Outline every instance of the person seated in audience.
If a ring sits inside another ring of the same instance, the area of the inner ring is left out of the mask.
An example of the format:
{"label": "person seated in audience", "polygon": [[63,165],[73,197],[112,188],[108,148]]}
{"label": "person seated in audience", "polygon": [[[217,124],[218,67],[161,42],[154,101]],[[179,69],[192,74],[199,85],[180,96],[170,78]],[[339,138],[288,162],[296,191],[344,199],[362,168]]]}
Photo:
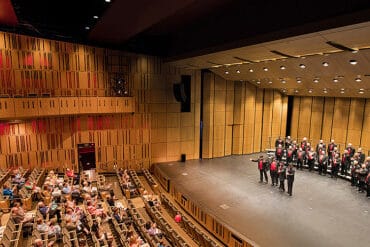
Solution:
{"label": "person seated in audience", "polygon": [[78,205],[78,203],[83,201],[81,195],[79,188],[77,186],[73,186],[71,192],[71,196],[73,201],[74,200]]}
{"label": "person seated in audience", "polygon": [[6,182],[3,186],[3,196],[8,196],[10,200],[13,200],[13,191],[7,183]]}
{"label": "person seated in audience", "polygon": [[14,177],[12,179],[12,183],[17,184],[18,184],[19,188],[20,187],[25,183],[25,177],[24,179],[20,173],[16,173]]}
{"label": "person seated in audience", "polygon": [[30,217],[26,217],[26,215],[21,213],[18,207],[13,207],[11,210],[11,217],[10,215],[11,220],[13,220],[15,224],[19,224],[22,223],[22,226],[23,236],[28,236],[32,231],[33,225],[32,220],[33,222],[33,217],[31,220]]}
{"label": "person seated in audience", "polygon": [[47,244],[41,239],[35,239],[34,243],[33,244],[34,247],[50,247],[54,246],[54,243],[56,242],[49,240],[47,243]]}
{"label": "person seated in audience", "polygon": [[88,182],[85,181],[83,184],[82,192],[85,193],[89,193],[87,194],[91,193],[91,187]]}
{"label": "person seated in audience", "polygon": [[11,215],[14,220],[18,223],[22,222],[24,224],[28,223],[32,223],[33,222],[33,218],[32,215],[26,214],[26,212],[21,205],[21,203],[19,202],[15,202],[13,207],[11,211],[12,211],[12,215]]}
{"label": "person seated in audience", "polygon": [[64,183],[63,185],[62,192],[64,194],[70,194],[71,192],[71,188],[68,183]]}
{"label": "person seated in audience", "polygon": [[108,196],[107,194],[106,199],[107,202],[110,207],[114,207],[115,205],[115,201],[109,194]]}
{"label": "person seated in audience", "polygon": [[152,223],[152,224],[149,230],[148,231],[149,235],[157,235],[158,237],[162,238],[162,232],[159,228],[158,230],[156,223]]}
{"label": "person seated in audience", "polygon": [[87,210],[90,214],[91,215],[97,216],[103,218],[101,219],[105,219],[107,216],[108,215],[104,212],[103,208],[100,207],[95,204],[97,203],[93,203],[90,199],[88,202],[87,200]]}
{"label": "person seated in audience", "polygon": [[151,246],[149,244],[144,242],[137,234],[133,234],[129,239],[129,246],[132,247],[147,247]]}
{"label": "person seated in audience", "polygon": [[158,243],[158,247],[165,247],[165,246],[162,240]]}
{"label": "person seated in audience", "polygon": [[176,223],[180,223],[182,221],[182,217],[180,213],[181,212],[177,212],[174,218],[174,219]]}
{"label": "person seated in audience", "polygon": [[52,196],[54,199],[55,200],[59,203],[61,199],[62,193],[62,192],[57,185],[53,190],[51,194],[52,194]]}
{"label": "person seated in audience", "polygon": [[53,237],[59,238],[61,235],[61,227],[57,224],[55,219],[52,219],[48,222],[43,222],[45,221],[41,218],[36,219],[37,229],[40,233],[43,233],[48,234],[48,238]]}
{"label": "person seated in audience", "polygon": [[61,213],[59,208],[57,204],[54,202],[51,203],[50,206],[46,206],[43,201],[38,203],[38,208],[39,212],[43,215],[44,219],[45,219],[48,213],[50,218],[56,216],[59,223],[61,220]]}

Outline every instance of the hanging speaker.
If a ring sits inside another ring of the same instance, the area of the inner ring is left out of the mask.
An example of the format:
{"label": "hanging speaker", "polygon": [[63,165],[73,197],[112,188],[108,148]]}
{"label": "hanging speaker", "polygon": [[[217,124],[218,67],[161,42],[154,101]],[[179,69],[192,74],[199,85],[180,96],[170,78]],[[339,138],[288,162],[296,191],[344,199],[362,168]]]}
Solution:
{"label": "hanging speaker", "polygon": [[176,100],[177,101],[182,103],[186,102],[186,97],[187,99],[185,92],[184,84],[180,83],[176,84],[173,85],[173,90],[174,96]]}

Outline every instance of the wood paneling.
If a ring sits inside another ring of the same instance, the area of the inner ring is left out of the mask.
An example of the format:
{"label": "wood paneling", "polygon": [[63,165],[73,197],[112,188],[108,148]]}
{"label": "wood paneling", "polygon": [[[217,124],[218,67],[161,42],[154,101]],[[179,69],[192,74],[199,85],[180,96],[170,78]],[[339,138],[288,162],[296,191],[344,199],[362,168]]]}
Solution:
{"label": "wood paneling", "polygon": [[[306,136],[312,141],[313,146],[315,146],[321,138],[325,143],[329,143],[332,139],[338,144],[341,152],[350,142],[357,149],[361,146],[367,156],[369,148],[369,124],[370,119],[369,114],[370,110],[368,100],[357,98],[338,98],[308,97],[295,97],[294,100],[292,120],[291,133],[299,132],[298,141],[299,143],[302,137]],[[303,101],[307,106],[312,102],[311,107],[302,106]],[[304,117],[301,116],[302,112],[304,112]],[[309,110],[306,110],[311,108],[311,112],[307,111]],[[302,119],[306,117],[306,121]],[[293,138],[296,137],[292,134]],[[307,126],[307,120],[309,123]]]}

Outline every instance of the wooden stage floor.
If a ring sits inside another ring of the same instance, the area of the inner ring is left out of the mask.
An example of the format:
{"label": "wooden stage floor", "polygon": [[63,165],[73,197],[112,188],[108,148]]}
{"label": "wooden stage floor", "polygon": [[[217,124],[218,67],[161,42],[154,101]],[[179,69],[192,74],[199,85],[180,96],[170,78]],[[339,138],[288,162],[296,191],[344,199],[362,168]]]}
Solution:
{"label": "wooden stage floor", "polygon": [[260,184],[257,164],[248,160],[252,157],[258,157],[258,155],[241,155],[212,159],[158,164],[158,166],[182,192],[190,198],[204,210],[240,234],[252,240],[260,246],[267,247],[274,246],[311,247],[370,246],[370,199],[367,199],[364,193],[358,193],[357,188],[351,187],[349,182],[342,179],[334,180],[329,177],[321,176],[316,172],[296,171],[292,198],[287,193],[279,192],[278,187],[272,187],[269,176],[269,184]]}

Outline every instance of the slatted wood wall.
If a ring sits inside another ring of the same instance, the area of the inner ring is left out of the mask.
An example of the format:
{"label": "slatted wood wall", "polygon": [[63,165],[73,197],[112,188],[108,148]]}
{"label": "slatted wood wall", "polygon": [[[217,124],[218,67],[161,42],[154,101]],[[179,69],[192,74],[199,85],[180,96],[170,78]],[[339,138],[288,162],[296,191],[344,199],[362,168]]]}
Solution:
{"label": "slatted wood wall", "polygon": [[369,141],[370,133],[368,124],[369,120],[370,104],[369,100],[357,98],[307,97],[294,97],[293,104],[293,110],[291,128],[291,134],[293,138],[300,141],[303,137],[307,137],[315,146],[321,138],[327,144],[332,138],[340,146],[341,152],[349,142],[356,148],[361,147],[367,155],[370,148],[370,143]]}
{"label": "slatted wood wall", "polygon": [[[200,72],[182,71],[164,64],[160,58],[134,54],[76,44],[0,32],[0,94],[12,97],[47,94],[53,97],[68,96],[73,97],[96,96],[112,96],[111,83],[113,78],[122,77],[129,83],[129,94],[135,98],[135,114],[120,113],[104,115],[100,113],[81,116],[61,116],[46,118],[28,118],[18,122],[0,122],[0,167],[7,167],[21,165],[25,167],[43,166],[50,168],[63,168],[67,166],[76,168],[78,163],[77,143],[95,142],[97,166],[98,170],[114,169],[104,164],[117,161],[119,165],[135,169],[148,168],[152,162],[179,160],[182,153],[186,154],[190,159],[199,157]],[[180,113],[180,103],[176,102],[172,92],[172,84],[180,81],[182,74],[191,74],[192,104],[190,113]]]}
{"label": "slatted wood wall", "polygon": [[204,73],[204,92],[203,101],[204,105],[203,122],[203,157],[207,158],[220,157],[232,154],[246,154],[261,151],[271,147],[278,136],[285,136],[286,126],[287,97],[282,95],[278,91],[259,89],[249,83],[237,81],[228,81],[210,72]]}

